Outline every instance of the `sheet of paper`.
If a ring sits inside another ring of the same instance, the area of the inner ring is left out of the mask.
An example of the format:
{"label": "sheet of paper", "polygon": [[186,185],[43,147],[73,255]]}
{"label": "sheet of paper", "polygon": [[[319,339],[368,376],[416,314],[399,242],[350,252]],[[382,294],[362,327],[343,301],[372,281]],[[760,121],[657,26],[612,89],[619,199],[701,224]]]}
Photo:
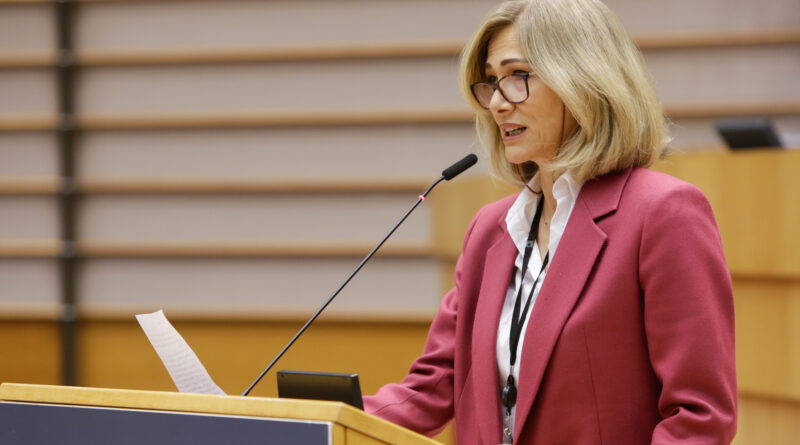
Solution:
{"label": "sheet of paper", "polygon": [[176,386],[180,392],[224,395],[225,394],[213,381],[207,371],[193,351],[182,337],[166,318],[162,310],[153,313],[136,315],[137,320],[163,363]]}

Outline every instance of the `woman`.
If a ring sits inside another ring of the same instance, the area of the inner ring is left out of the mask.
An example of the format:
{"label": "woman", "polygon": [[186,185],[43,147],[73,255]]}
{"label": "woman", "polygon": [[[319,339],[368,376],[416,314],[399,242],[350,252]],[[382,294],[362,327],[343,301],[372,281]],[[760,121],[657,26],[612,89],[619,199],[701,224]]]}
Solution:
{"label": "woman", "polygon": [[663,113],[640,55],[612,13],[597,0],[534,0],[505,2],[487,17],[462,57],[462,80],[468,99],[478,111],[477,129],[489,152],[495,174],[521,185],[523,191],[482,208],[469,226],[455,273],[456,285],[443,299],[423,351],[402,383],[388,385],[364,401],[368,412],[427,435],[437,433],[454,417],[459,444],[519,443],[524,444],[728,444],[733,438],[736,422],[736,391],[732,292],[718,231],[709,203],[697,188],[646,168],[661,156],[665,142]]}

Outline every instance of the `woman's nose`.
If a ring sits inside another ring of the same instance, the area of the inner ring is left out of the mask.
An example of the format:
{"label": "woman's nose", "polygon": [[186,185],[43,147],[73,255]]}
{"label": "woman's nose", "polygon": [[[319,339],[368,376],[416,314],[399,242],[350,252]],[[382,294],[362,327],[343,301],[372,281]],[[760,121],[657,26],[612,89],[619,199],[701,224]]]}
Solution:
{"label": "woman's nose", "polygon": [[489,105],[490,110],[494,113],[502,113],[510,110],[514,105],[508,102],[499,89],[495,89],[491,97]]}

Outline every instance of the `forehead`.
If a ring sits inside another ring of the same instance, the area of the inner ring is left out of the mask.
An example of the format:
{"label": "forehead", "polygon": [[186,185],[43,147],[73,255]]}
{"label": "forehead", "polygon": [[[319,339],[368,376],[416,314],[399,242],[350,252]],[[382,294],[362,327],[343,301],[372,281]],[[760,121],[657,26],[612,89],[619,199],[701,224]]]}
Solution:
{"label": "forehead", "polygon": [[487,56],[486,65],[496,68],[500,66],[502,61],[508,59],[525,59],[519,41],[516,26],[512,24],[502,29],[491,38],[487,47]]}

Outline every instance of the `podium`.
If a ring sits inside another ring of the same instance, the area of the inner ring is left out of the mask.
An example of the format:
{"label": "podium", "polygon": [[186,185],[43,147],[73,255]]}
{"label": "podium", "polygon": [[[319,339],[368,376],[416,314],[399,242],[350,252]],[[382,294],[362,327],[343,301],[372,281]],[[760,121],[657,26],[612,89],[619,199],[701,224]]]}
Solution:
{"label": "podium", "polygon": [[336,402],[193,394],[182,393],[3,383],[0,387],[0,443],[40,445],[57,443],[66,445],[79,444],[151,445],[182,444],[266,444],[341,445],[388,444],[433,445],[437,442],[342,403]]}

